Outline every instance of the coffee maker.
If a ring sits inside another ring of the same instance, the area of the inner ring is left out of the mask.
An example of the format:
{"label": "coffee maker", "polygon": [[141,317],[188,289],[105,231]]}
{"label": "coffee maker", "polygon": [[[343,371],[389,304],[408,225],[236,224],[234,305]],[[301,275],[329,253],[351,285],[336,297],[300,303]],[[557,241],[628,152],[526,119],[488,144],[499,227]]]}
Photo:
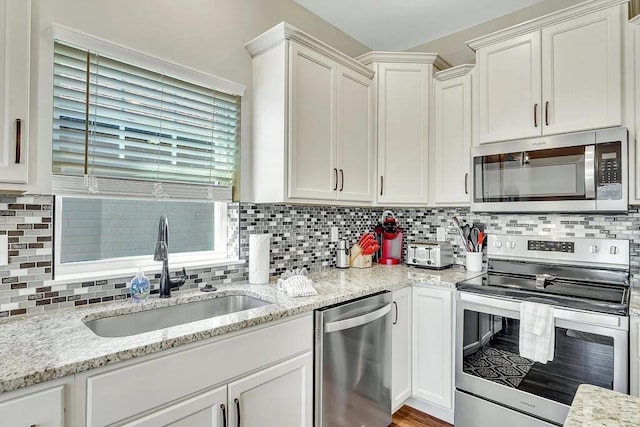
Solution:
{"label": "coffee maker", "polygon": [[375,227],[376,238],[380,246],[378,253],[377,262],[381,264],[393,265],[400,264],[402,260],[403,244],[404,230],[398,226],[394,213],[391,211],[384,211],[380,223]]}

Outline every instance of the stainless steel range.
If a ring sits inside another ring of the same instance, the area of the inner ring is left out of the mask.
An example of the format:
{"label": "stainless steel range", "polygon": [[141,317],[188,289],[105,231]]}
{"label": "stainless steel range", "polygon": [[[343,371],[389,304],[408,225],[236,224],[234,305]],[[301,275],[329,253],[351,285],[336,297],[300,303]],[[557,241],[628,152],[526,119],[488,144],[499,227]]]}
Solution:
{"label": "stainless steel range", "polygon": [[[510,235],[489,235],[487,248],[489,270],[485,275],[457,284],[456,327],[456,380],[455,425],[459,427],[484,425],[494,427],[562,425],[578,386],[587,383],[621,392],[628,393],[629,290],[629,240]],[[521,304],[525,301],[547,304],[553,308],[554,336],[553,360],[546,363],[536,362],[519,355]]]}

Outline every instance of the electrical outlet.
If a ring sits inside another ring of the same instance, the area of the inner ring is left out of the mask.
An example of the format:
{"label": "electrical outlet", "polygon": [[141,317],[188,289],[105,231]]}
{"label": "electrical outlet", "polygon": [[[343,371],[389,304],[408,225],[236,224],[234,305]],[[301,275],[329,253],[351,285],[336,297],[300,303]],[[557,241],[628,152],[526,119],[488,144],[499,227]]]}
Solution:
{"label": "electrical outlet", "polygon": [[331,242],[337,242],[339,238],[338,233],[338,227],[336,226],[332,226],[331,228],[330,239],[331,237]]}
{"label": "electrical outlet", "polygon": [[437,241],[446,241],[446,231],[445,227],[438,227],[436,231],[437,231]]}

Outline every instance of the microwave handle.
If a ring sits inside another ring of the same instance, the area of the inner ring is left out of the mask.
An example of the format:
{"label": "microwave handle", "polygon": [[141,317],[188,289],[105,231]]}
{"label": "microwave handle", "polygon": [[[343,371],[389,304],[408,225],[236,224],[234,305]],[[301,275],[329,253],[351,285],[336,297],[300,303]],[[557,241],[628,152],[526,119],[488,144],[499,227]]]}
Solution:
{"label": "microwave handle", "polygon": [[595,161],[595,145],[589,145],[585,147],[585,169],[584,167],[585,175],[585,199],[595,199],[596,194],[595,193],[596,182],[595,179],[596,174]]}

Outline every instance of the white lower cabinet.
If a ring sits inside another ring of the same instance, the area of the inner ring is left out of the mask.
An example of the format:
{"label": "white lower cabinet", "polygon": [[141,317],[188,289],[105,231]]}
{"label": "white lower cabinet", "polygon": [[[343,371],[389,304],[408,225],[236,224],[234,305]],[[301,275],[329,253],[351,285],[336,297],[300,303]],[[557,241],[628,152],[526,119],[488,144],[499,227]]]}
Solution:
{"label": "white lower cabinet", "polygon": [[411,379],[412,375],[411,366],[411,349],[412,345],[411,328],[411,285],[393,292],[393,303],[392,352],[392,410],[396,412],[411,395]]}
{"label": "white lower cabinet", "polygon": [[230,411],[229,426],[257,427],[312,426],[313,422],[313,396],[310,386],[313,382],[313,354],[309,352],[302,355],[228,384],[228,399]]}
{"label": "white lower cabinet", "polygon": [[64,418],[64,385],[58,385],[44,390],[32,392],[26,392],[26,390],[18,392],[16,397],[6,399],[3,397],[0,401],[0,426],[27,426],[48,427],[61,427],[65,425]]}
{"label": "white lower cabinet", "polygon": [[413,315],[412,335],[413,339],[413,369],[412,396],[426,403],[434,410],[426,410],[431,414],[448,421],[453,418],[453,396],[454,392],[453,369],[453,327],[453,291],[449,289],[440,289],[415,286],[412,297]]}
{"label": "white lower cabinet", "polygon": [[630,368],[630,373],[629,390],[631,395],[638,397],[640,397],[640,317],[631,315],[630,320],[630,341],[629,354],[630,358],[629,362]]}
{"label": "white lower cabinet", "polygon": [[[75,375],[76,414],[75,425],[91,427],[103,425],[225,427],[224,418],[229,426],[312,426],[313,375],[312,371],[313,317],[310,313],[297,318],[225,335],[204,343],[197,343],[173,350],[108,367],[96,369]],[[242,422],[238,423],[238,408]]]}
{"label": "white lower cabinet", "polygon": [[227,386],[223,386],[198,395],[154,412],[146,416],[124,424],[127,427],[159,427],[163,426],[182,427],[202,426],[213,427],[226,427],[225,420],[228,415],[227,402]]}

